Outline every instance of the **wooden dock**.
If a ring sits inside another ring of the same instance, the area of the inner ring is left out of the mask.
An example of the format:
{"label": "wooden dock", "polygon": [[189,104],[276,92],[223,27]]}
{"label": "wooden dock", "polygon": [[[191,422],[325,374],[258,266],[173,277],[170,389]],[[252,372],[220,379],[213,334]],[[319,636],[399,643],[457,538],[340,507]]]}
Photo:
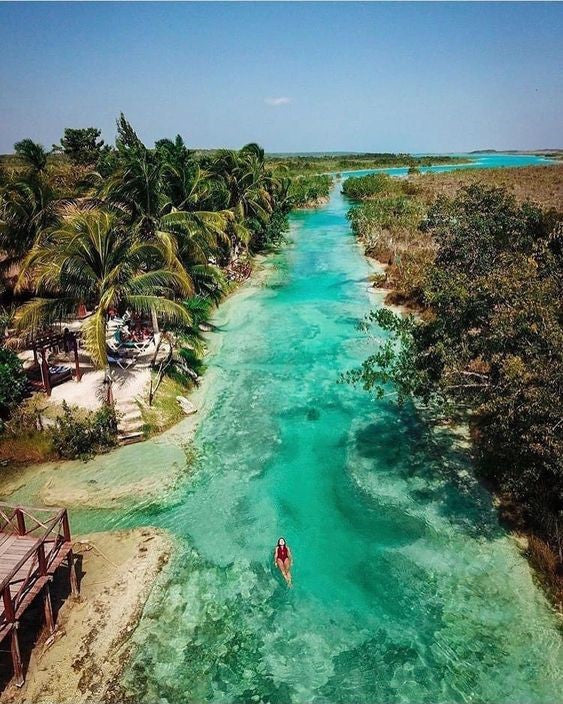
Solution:
{"label": "wooden dock", "polygon": [[45,509],[16,506],[0,503],[0,591],[2,595],[0,606],[0,643],[9,638],[15,680],[19,687],[25,682],[19,644],[18,630],[21,617],[36,597],[42,594],[44,609],[45,623],[49,633],[53,633],[55,629],[51,599],[50,584],[57,569],[65,562],[69,569],[71,593],[77,595],[77,585],[67,509]]}

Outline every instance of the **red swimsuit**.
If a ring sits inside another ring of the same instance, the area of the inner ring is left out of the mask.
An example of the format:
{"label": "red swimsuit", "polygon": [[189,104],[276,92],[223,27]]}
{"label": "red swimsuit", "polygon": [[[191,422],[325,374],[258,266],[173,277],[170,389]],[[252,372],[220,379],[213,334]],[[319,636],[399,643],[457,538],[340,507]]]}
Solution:
{"label": "red swimsuit", "polygon": [[286,545],[280,546],[278,544],[277,549],[277,559],[282,561],[283,564],[288,557],[288,549]]}

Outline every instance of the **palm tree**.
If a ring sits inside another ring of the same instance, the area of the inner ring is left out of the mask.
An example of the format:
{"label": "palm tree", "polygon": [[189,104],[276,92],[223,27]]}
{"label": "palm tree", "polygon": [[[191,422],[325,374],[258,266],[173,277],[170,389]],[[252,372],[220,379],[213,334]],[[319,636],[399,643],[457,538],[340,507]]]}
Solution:
{"label": "palm tree", "polygon": [[162,167],[158,160],[139,142],[138,147],[119,148],[120,167],[107,181],[103,186],[101,193],[102,198],[106,203],[123,212],[140,236],[146,238],[151,238],[156,233],[158,220],[165,202],[162,190]]}
{"label": "palm tree", "polygon": [[229,241],[226,235],[227,225],[233,214],[226,210],[213,212],[199,207],[208,194],[208,177],[192,159],[180,136],[174,141],[160,139],[154,152],[149,151],[141,141],[122,114],[118,123],[118,137],[116,142],[122,167],[107,182],[101,194],[105,202],[123,213],[141,240],[160,240],[168,249],[175,249],[186,270],[191,271],[197,289],[200,281],[205,282],[207,289],[212,282],[215,289],[221,286],[222,278],[218,269],[210,263],[217,251],[220,242]]}
{"label": "palm tree", "polygon": [[195,206],[206,194],[207,189],[203,173],[193,155],[186,146],[181,136],[177,135],[175,140],[165,139],[158,140],[155,144],[156,155],[162,168],[163,184],[163,191],[170,205],[179,210],[189,209],[185,206]]}
{"label": "palm tree", "polygon": [[215,162],[215,171],[225,182],[229,195],[229,202],[228,207],[232,209],[240,222],[247,217],[254,217],[264,221],[272,211],[272,201],[267,186],[271,176],[265,171],[263,150],[257,144],[248,144],[239,151],[225,150],[218,152]]}
{"label": "palm tree", "polygon": [[37,297],[26,303],[19,309],[16,320],[19,329],[36,328],[75,312],[80,302],[95,310],[83,325],[86,346],[94,362],[100,366],[107,366],[106,323],[109,308],[128,306],[137,311],[149,314],[153,311],[168,321],[190,324],[191,316],[185,307],[173,300],[176,295],[184,296],[193,294],[193,284],[183,268],[179,265],[174,252],[158,239],[147,241],[139,240],[123,224],[115,213],[100,209],[81,211],[75,209],[63,221],[61,227],[43,236],[34,246],[25,261],[20,280],[28,273],[35,283]]}
{"label": "palm tree", "polygon": [[42,145],[34,142],[30,139],[26,138],[14,144],[14,149],[16,154],[24,163],[28,167],[37,172],[45,171],[47,164],[47,153]]}
{"label": "palm tree", "polygon": [[59,208],[66,204],[58,196],[47,180],[37,173],[30,172],[15,181],[9,181],[0,191],[0,247],[5,255],[2,261],[1,269],[5,273],[17,266],[21,263],[23,257],[28,253],[40,234],[47,228],[55,225]]}
{"label": "palm tree", "polygon": [[235,240],[234,249],[237,250],[236,240],[246,246],[258,235],[258,242],[268,226],[275,211],[286,212],[289,208],[278,202],[278,197],[287,199],[288,180],[274,176],[266,166],[264,151],[258,144],[251,143],[244,146],[240,151],[225,150],[219,151],[212,163],[212,170],[215,175],[223,180],[228,194],[227,201],[234,217],[229,227]]}

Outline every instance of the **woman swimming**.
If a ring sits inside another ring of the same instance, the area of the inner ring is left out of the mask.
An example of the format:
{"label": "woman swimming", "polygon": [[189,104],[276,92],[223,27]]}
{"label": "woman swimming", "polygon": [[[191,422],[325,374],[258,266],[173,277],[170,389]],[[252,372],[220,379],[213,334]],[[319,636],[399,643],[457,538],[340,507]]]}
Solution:
{"label": "woman swimming", "polygon": [[292,577],[290,572],[292,561],[292,554],[283,537],[280,537],[274,550],[274,565],[277,565],[290,588],[292,585]]}

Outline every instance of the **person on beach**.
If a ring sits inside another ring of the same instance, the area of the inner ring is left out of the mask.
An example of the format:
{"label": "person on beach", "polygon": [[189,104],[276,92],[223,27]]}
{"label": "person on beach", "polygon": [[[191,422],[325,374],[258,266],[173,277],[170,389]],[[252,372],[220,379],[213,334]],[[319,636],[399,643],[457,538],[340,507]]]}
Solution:
{"label": "person on beach", "polygon": [[292,563],[292,554],[283,537],[280,537],[274,550],[274,563],[280,570],[289,587],[292,587],[292,577],[290,571]]}

